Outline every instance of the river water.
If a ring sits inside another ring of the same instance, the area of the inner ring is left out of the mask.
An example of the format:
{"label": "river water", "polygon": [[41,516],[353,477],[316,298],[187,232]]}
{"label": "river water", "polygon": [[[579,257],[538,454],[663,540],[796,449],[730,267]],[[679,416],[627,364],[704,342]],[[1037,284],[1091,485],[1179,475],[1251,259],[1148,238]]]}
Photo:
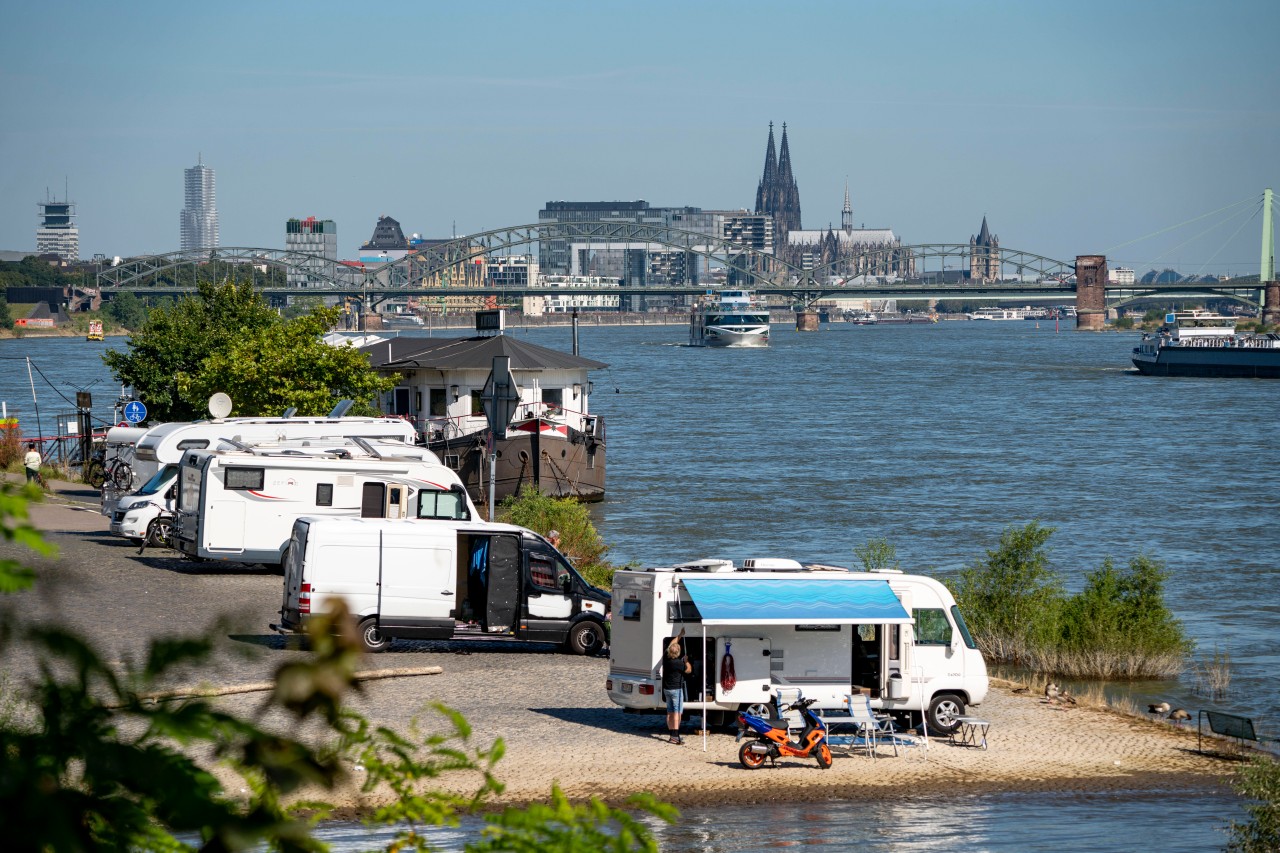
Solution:
{"label": "river water", "polygon": [[[1053,562],[1072,589],[1108,555],[1120,564],[1143,552],[1164,562],[1170,571],[1166,599],[1205,653],[1229,653],[1233,677],[1228,695],[1216,703],[1196,694],[1190,674],[1175,682],[1112,686],[1142,702],[1163,700],[1194,710],[1213,706],[1254,717],[1265,734],[1280,733],[1280,690],[1272,674],[1280,657],[1280,598],[1275,591],[1280,553],[1280,487],[1275,456],[1280,444],[1280,382],[1269,380],[1141,377],[1127,360],[1138,334],[1057,333],[1051,320],[878,327],[833,324],[808,335],[777,324],[768,349],[690,349],[682,326],[581,327],[581,353],[611,365],[594,373],[591,405],[608,423],[608,498],[592,509],[615,562],[662,563],[704,557],[776,556],[854,565],[853,548],[876,536],[891,540],[906,571],[946,574],[984,555],[1006,526],[1037,520],[1058,529],[1050,541]],[[1018,827],[1035,825],[1049,847],[1128,849],[1116,828],[1141,826],[1144,842],[1168,831],[1163,850],[1198,850],[1220,846],[1222,815],[1240,813],[1228,796],[1170,804],[1166,798],[1001,796],[938,802],[836,805],[815,810],[775,807],[767,821],[813,843],[923,849],[964,844],[975,849],[1023,849],[1042,845]],[[0,397],[27,427],[33,414],[25,362],[12,360],[29,355],[48,380],[33,374],[47,434],[50,412],[72,412],[75,389],[91,386],[97,415],[107,418],[117,389],[97,357],[122,339],[97,344],[69,339],[0,341]],[[742,810],[743,844],[730,846],[724,828],[705,829],[720,810],[690,813],[680,827],[662,831],[666,850],[762,849],[758,810]],[[532,342],[568,351],[571,331],[564,327],[509,331]]]}

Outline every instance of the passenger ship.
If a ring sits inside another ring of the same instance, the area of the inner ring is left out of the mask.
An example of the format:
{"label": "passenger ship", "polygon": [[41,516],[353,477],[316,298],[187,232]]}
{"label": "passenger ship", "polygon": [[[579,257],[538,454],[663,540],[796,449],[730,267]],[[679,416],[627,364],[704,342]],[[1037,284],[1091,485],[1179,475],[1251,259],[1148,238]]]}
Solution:
{"label": "passenger ship", "polygon": [[1138,347],[1133,348],[1132,362],[1143,375],[1250,377],[1280,378],[1280,334],[1236,334],[1235,318],[1198,310],[1166,314],[1165,326],[1153,334],[1144,334]]}
{"label": "passenger ship", "polygon": [[718,293],[695,306],[691,315],[690,346],[749,347],[767,347],[769,340],[769,310],[766,300],[753,296],[748,290],[726,290]]}

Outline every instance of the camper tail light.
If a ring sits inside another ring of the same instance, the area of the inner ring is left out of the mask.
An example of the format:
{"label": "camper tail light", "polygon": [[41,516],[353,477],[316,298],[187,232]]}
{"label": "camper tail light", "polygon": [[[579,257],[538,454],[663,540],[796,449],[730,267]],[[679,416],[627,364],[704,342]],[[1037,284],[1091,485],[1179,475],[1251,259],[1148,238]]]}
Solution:
{"label": "camper tail light", "polygon": [[300,614],[310,614],[311,610],[311,583],[303,583],[301,586],[298,599],[298,609]]}
{"label": "camper tail light", "polygon": [[606,691],[613,691],[613,683],[612,679],[607,679],[606,684]]}
{"label": "camper tail light", "polygon": [[639,687],[639,693],[642,695],[654,695],[654,686],[651,684],[641,684]]}

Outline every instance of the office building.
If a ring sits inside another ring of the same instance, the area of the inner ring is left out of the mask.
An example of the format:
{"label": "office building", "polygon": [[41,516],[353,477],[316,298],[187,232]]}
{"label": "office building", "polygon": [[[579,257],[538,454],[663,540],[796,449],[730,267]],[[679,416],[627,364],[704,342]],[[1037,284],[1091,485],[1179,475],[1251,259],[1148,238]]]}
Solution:
{"label": "office building", "polygon": [[185,251],[219,247],[219,225],[216,204],[215,173],[212,169],[204,165],[200,156],[197,165],[185,170],[184,191],[184,207],[180,216],[180,248]]}
{"label": "office building", "polygon": [[303,219],[292,218],[286,221],[285,250],[317,257],[292,259],[286,281],[289,287],[303,287],[322,286],[328,283],[327,273],[334,266],[327,261],[337,261],[337,234],[336,223],[332,220],[317,220],[314,216]]}
{"label": "office building", "polygon": [[78,229],[74,222],[76,214],[75,203],[68,200],[58,201],[49,199],[43,202],[38,202],[39,212],[39,225],[36,232],[36,251],[37,255],[57,254],[65,265],[79,261],[79,246]]}

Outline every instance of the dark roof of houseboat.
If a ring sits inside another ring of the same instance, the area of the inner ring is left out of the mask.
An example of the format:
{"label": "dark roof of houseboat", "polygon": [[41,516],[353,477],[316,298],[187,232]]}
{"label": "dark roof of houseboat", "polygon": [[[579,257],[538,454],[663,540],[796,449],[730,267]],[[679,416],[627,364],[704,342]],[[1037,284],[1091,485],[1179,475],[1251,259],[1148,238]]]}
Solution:
{"label": "dark roof of houseboat", "polygon": [[567,369],[600,369],[609,366],[604,363],[515,339],[506,334],[481,337],[457,338],[423,338],[399,337],[363,347],[373,367],[392,369],[400,367],[437,369],[491,369],[494,357],[505,356],[511,358],[510,367],[514,370]]}

